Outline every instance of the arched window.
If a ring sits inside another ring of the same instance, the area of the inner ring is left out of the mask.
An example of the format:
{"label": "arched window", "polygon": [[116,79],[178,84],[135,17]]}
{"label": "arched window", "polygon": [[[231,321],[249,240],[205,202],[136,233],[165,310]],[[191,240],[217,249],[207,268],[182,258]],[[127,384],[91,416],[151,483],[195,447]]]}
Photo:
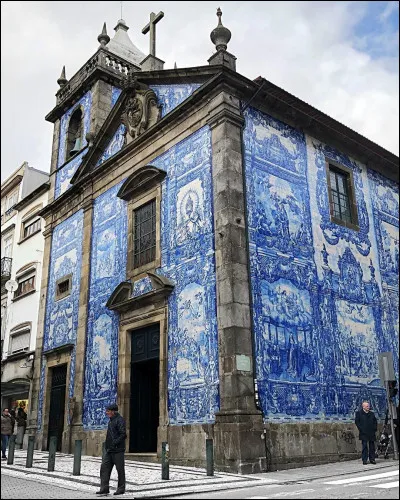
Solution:
{"label": "arched window", "polygon": [[67,136],[66,159],[67,160],[76,153],[82,148],[83,138],[83,115],[82,110],[79,106],[73,113],[70,118]]}

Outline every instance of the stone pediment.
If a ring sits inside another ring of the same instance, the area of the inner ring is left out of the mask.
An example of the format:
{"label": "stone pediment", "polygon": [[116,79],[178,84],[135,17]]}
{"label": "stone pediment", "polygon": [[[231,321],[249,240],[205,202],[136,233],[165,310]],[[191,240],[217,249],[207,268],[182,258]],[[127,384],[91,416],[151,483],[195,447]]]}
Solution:
{"label": "stone pediment", "polygon": [[156,301],[163,297],[168,297],[173,290],[175,285],[169,278],[149,271],[146,277],[138,280],[128,280],[120,283],[111,294],[105,306],[111,310],[115,310],[119,312],[123,312],[129,309],[135,309]]}
{"label": "stone pediment", "polygon": [[131,199],[146,191],[148,191],[163,180],[167,174],[162,170],[150,165],[142,167],[128,177],[121,187],[117,195],[120,198],[127,200]]}

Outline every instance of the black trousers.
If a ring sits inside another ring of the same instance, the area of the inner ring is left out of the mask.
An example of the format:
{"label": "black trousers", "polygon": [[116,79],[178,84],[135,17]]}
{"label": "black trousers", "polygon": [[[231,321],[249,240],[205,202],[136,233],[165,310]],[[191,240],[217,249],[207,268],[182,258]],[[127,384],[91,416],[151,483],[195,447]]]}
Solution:
{"label": "black trousers", "polygon": [[373,441],[362,440],[362,460],[363,462],[367,462],[369,457],[370,462],[375,460],[375,442]]}
{"label": "black trousers", "polygon": [[124,452],[113,453],[105,452],[103,456],[102,464],[100,470],[101,490],[109,490],[109,482],[112,470],[115,464],[118,475],[118,490],[125,490],[125,479],[124,456]]}

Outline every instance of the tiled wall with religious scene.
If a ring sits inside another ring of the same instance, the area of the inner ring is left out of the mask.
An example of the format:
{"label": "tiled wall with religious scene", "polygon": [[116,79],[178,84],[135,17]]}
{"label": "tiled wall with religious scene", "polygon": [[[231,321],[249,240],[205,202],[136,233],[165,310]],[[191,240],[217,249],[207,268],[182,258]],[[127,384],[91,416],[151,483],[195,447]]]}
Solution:
{"label": "tiled wall with religious scene", "polygon": [[[48,286],[45,319],[43,346],[43,352],[68,344],[75,344],[77,331],[79,302],[82,249],[83,221],[83,211],[80,210],[57,226],[53,232]],[[75,347],[71,354],[70,378],[69,383],[68,396],[72,398],[75,369]],[[64,278],[70,280],[70,293],[60,295],[57,291],[57,286]],[[40,411],[43,401],[43,379],[39,397],[39,407]],[[44,370],[40,376],[44,379]]]}
{"label": "tiled wall with religious scene", "polygon": [[90,288],[89,292],[84,386],[83,421],[84,427],[92,429],[103,428],[108,423],[104,411],[105,406],[117,400],[118,374],[118,354],[119,314],[108,309],[105,305],[111,294],[118,284],[126,279],[127,239],[127,211],[126,202],[116,196],[121,184],[121,182],[95,199],[93,212],[90,275]]}
{"label": "tiled wall with religious scene", "polygon": [[188,84],[180,84],[158,85],[151,85],[149,86],[155,93],[159,102],[157,103],[161,105],[161,117],[163,117],[175,108],[190,96],[194,91],[198,89],[201,85],[200,83],[192,83]]}
{"label": "tiled wall with religious scene", "polygon": [[[378,352],[387,351],[398,352],[398,339],[394,333],[398,319],[391,309],[395,287],[393,279],[398,249],[398,225],[390,214],[398,207],[395,185],[371,172],[352,159],[257,110],[248,107],[245,113],[246,124],[244,134],[246,180],[250,250],[251,283],[256,344],[256,365],[261,404],[265,420],[351,420],[363,398],[368,398],[376,412],[382,416],[386,406],[384,394],[378,379]],[[359,231],[331,223],[326,172],[326,159],[330,159],[352,170],[359,221]],[[385,283],[385,262],[391,270]],[[383,257],[385,248],[389,248],[390,258]],[[391,208],[381,205],[386,197]]]}
{"label": "tiled wall with religious scene", "polygon": [[209,128],[202,128],[150,163],[168,173],[162,185],[161,236],[162,266],[157,272],[171,279],[176,285],[169,299],[168,340],[168,410],[171,424],[184,424],[213,422],[215,413],[219,407],[218,351],[216,309],[216,291],[211,162],[211,137]]}

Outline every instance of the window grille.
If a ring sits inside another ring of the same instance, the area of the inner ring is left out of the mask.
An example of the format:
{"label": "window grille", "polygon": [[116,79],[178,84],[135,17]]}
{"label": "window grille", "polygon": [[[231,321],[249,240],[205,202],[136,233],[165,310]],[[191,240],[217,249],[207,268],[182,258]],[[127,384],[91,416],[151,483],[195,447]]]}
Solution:
{"label": "window grille", "polygon": [[137,268],[154,261],[156,256],[156,200],[152,200],[152,201],[134,210],[134,267]]}

